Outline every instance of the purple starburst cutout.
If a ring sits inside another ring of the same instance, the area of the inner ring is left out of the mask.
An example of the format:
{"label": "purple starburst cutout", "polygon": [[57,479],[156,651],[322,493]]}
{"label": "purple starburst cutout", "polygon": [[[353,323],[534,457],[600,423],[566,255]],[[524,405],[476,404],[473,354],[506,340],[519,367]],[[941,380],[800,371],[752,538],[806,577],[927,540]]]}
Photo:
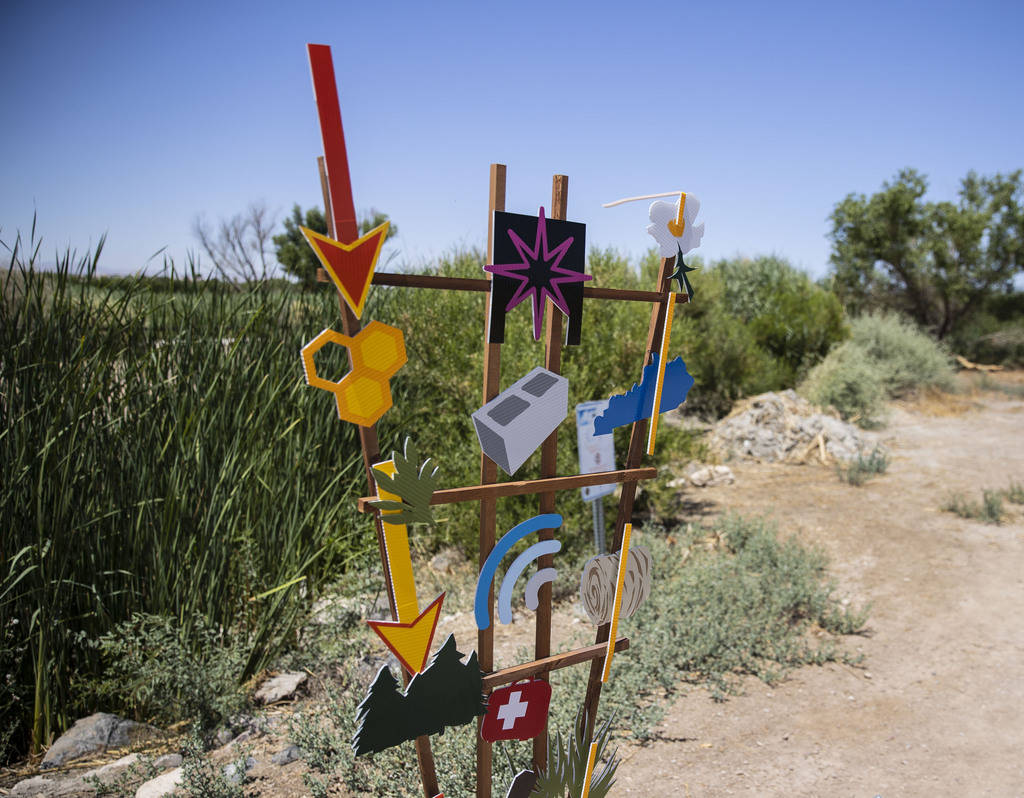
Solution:
{"label": "purple starburst cutout", "polygon": [[535,242],[532,248],[512,229],[506,231],[521,260],[520,263],[485,265],[485,271],[520,281],[516,291],[505,307],[505,312],[509,311],[528,298],[532,300],[533,323],[535,341],[540,339],[545,298],[550,298],[555,306],[566,316],[570,315],[569,306],[559,286],[564,283],[573,283],[591,280],[592,276],[559,266],[574,241],[574,237],[570,236],[553,248],[549,248],[544,208],[540,207],[538,218]]}

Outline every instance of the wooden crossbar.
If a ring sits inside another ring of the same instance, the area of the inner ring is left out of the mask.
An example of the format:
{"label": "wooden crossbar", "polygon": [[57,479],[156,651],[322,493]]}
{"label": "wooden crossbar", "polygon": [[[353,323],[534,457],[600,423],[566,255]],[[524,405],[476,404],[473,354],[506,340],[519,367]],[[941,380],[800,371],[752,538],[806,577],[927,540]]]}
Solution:
{"label": "wooden crossbar", "polygon": [[[605,484],[635,482],[656,478],[658,469],[654,467],[638,467],[629,469],[532,480],[486,484],[434,491],[430,501],[430,505],[440,505],[519,495],[530,495],[543,492],[552,492]],[[377,501],[378,497],[360,497],[357,503],[359,512],[366,513],[375,512],[370,502]]]}
{"label": "wooden crossbar", "polygon": [[[483,685],[486,692],[497,687],[544,673],[603,657],[607,653],[608,644],[598,644],[554,655],[541,659],[503,669],[483,676]],[[628,637],[617,637],[614,648],[616,653],[628,649],[630,641]]]}
{"label": "wooden crossbar", "polygon": [[[372,284],[399,287],[424,288],[485,293],[489,293],[491,281],[487,279],[473,278],[457,278],[433,275],[375,272],[372,279]],[[583,291],[584,298],[615,300],[621,301],[658,302],[667,301],[668,292],[622,289],[591,286],[584,286]],[[318,268],[317,276],[318,282],[331,282],[325,270]],[[679,295],[676,301],[681,303],[689,301],[687,295]]]}

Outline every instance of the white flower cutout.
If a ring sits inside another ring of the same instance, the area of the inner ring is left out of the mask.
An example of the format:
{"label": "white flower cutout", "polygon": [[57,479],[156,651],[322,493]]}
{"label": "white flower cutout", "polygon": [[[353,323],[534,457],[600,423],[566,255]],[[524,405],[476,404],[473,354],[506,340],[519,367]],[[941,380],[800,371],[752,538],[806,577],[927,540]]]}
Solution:
{"label": "white flower cutout", "polygon": [[[649,217],[652,223],[647,228],[648,233],[652,235],[658,244],[660,255],[666,258],[678,255],[680,249],[684,255],[700,245],[704,232],[705,223],[693,224],[700,210],[700,201],[695,195],[682,193],[679,201],[674,202],[656,201],[651,204],[649,211]],[[679,224],[679,209],[680,201],[683,203],[682,224]]]}

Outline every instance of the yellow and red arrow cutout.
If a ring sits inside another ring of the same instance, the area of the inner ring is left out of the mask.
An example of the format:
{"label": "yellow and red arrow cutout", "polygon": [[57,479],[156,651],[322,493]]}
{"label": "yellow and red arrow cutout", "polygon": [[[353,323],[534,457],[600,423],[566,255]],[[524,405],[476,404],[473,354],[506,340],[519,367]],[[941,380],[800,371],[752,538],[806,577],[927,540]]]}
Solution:
{"label": "yellow and red arrow cutout", "polygon": [[300,225],[300,229],[334,283],[357,317],[361,318],[377,261],[389,228],[388,221],[349,244],[344,244]]}
{"label": "yellow and red arrow cutout", "polygon": [[357,317],[361,316],[377,260],[388,229],[388,224],[381,225],[360,238],[358,232],[340,107],[330,46],[309,43],[307,47],[323,144],[333,233],[337,241],[304,228],[302,230],[324,267]]}
{"label": "yellow and red arrow cutout", "polygon": [[[383,520],[389,515],[386,510],[382,515],[382,523],[385,545],[385,550],[397,615],[397,621],[367,621],[408,672],[413,675],[423,670],[428,656],[445,594],[439,595],[423,612],[419,610],[412,567],[407,528],[405,524],[390,524]],[[400,501],[401,497],[378,487],[378,498],[387,500]],[[394,461],[387,461],[373,466],[390,474],[394,473]]]}

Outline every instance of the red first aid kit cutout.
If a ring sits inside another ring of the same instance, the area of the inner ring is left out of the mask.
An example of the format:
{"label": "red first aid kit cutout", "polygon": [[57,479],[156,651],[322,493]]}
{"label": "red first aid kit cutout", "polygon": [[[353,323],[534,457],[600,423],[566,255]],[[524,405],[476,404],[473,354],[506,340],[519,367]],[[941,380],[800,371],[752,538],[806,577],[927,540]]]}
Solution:
{"label": "red first aid kit cutout", "polygon": [[535,737],[541,733],[546,723],[551,693],[551,687],[545,680],[531,679],[494,690],[488,700],[488,710],[481,728],[481,735],[484,740],[491,742],[514,739],[525,740]]}

